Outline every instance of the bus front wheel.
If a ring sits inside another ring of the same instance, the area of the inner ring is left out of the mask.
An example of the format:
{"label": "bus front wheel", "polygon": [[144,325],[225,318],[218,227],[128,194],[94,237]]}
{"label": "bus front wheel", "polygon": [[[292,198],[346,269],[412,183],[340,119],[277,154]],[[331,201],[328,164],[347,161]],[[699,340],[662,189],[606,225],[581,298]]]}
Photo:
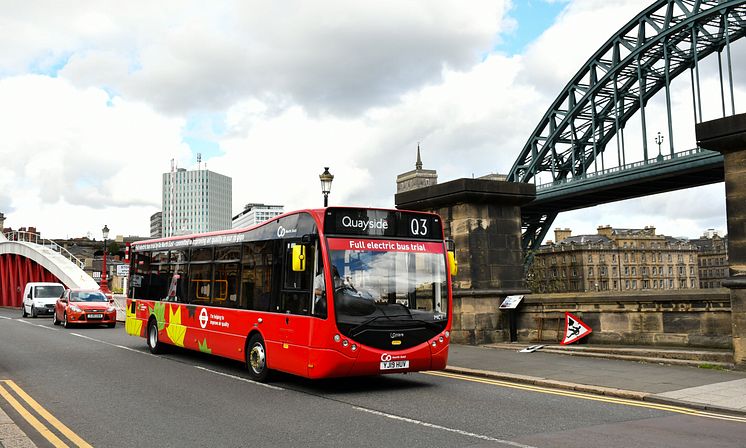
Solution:
{"label": "bus front wheel", "polygon": [[266,381],[270,370],[267,367],[266,348],[263,338],[258,334],[254,334],[249,341],[246,362],[250,377],[255,381],[262,382]]}
{"label": "bus front wheel", "polygon": [[152,354],[159,354],[164,352],[164,343],[160,342],[158,336],[158,325],[155,319],[152,319],[148,325],[147,344]]}

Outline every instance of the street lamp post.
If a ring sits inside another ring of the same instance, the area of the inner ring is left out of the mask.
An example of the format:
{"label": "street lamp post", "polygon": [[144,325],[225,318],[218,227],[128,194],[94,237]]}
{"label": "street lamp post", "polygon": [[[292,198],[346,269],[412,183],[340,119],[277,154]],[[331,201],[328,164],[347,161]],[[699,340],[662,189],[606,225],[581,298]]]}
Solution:
{"label": "street lamp post", "polygon": [[106,260],[107,262],[107,241],[109,234],[109,229],[107,225],[105,225],[102,230],[103,237],[104,241],[104,251],[103,256],[101,276],[100,283],[100,287],[101,291],[105,294],[111,294],[108,288],[107,271]]}
{"label": "street lamp post", "polygon": [[318,176],[320,177],[321,185],[322,192],[324,196],[324,207],[328,207],[328,196],[330,192],[332,183],[334,177],[329,171],[329,167],[325,167],[324,172]]}
{"label": "street lamp post", "polygon": [[659,162],[663,161],[663,157],[661,151],[661,145],[664,139],[664,138],[659,131],[654,141],[658,146],[659,151],[659,155],[657,157],[657,161]]}

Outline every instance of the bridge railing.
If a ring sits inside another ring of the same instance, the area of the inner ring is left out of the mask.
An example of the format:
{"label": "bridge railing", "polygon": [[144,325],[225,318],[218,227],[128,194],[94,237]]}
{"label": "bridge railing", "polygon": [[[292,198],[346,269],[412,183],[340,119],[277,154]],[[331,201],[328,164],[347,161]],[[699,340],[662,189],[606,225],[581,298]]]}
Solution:
{"label": "bridge railing", "polygon": [[12,231],[4,233],[4,235],[9,241],[26,242],[43,246],[57,252],[74,263],[83,270],[86,265],[66,249],[55,242],[51,240],[43,239],[39,234],[23,231]]}
{"label": "bridge railing", "polygon": [[567,184],[575,181],[576,182],[598,177],[649,166],[659,163],[663,163],[703,153],[711,153],[711,151],[698,147],[692,149],[665,155],[661,155],[645,160],[597,171],[585,173],[580,176],[557,180],[542,184],[536,186],[537,191]]}

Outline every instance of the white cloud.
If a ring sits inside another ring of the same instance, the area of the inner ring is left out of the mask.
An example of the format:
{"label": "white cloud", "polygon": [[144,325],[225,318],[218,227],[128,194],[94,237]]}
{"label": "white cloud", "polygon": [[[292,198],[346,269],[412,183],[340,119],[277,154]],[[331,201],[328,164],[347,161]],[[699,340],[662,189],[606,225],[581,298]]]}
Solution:
{"label": "white cloud", "polygon": [[[195,1],[78,3],[56,7],[28,1],[6,12],[0,20],[0,101],[4,106],[0,111],[0,209],[12,227],[33,225],[50,236],[98,235],[104,223],[116,234],[148,234],[149,216],[160,207],[162,173],[168,171],[171,157],[183,167],[194,166],[194,155],[183,141],[193,133],[216,138],[220,154],[207,159],[208,168],[233,177],[234,212],[247,202],[282,203],[289,209],[321,206],[318,174],[328,165],[335,176],[330,202],[392,207],[396,175],[413,168],[417,143],[421,144],[425,167],[438,170],[440,181],[509,170],[534,127],[561,88],[610,34],[650,3],[637,0],[614,1],[588,0],[571,2],[553,25],[521,55],[511,57],[489,52],[502,33],[514,27],[506,17],[509,2],[480,0],[465,6],[457,0],[360,2],[328,0],[312,2],[225,1],[208,5]],[[593,230],[602,223],[620,227],[655,225],[662,231],[679,230],[693,236],[724,221],[721,185],[559,215],[556,226]],[[676,148],[694,146],[686,83],[677,89],[685,93],[676,98]],[[651,105],[649,136],[666,127],[656,100]],[[685,213],[666,205],[684,197],[697,199]],[[198,122],[201,115],[226,120],[219,131]],[[628,144],[640,139],[630,125]]]}
{"label": "white cloud", "polygon": [[[0,109],[0,132],[5,136],[0,142],[0,158],[6,171],[2,177],[3,189],[11,199],[5,206],[9,207],[8,224],[17,227],[34,225],[41,230],[68,233],[102,227],[112,209],[149,206],[153,211],[160,206],[160,174],[168,169],[168,155],[187,160],[189,150],[181,141],[182,120],[162,117],[145,104],[127,102],[119,98],[111,99],[102,89],[78,89],[65,80],[34,75],[0,79],[0,103],[13,106]],[[88,211],[85,215],[50,213],[61,205],[79,206]],[[130,227],[132,232],[146,233],[145,222]],[[163,155],[162,159],[152,157],[154,149]],[[96,223],[91,223],[90,216],[96,216]],[[41,212],[41,221],[34,221]]]}

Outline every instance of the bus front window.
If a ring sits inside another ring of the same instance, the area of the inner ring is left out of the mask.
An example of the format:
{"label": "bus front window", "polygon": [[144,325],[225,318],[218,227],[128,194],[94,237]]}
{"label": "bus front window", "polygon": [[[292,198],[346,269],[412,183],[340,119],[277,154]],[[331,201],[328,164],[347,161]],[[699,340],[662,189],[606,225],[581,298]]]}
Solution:
{"label": "bus front window", "polygon": [[347,250],[331,250],[332,271],[339,272],[339,279],[335,280],[334,303],[338,327],[346,336],[357,339],[367,332],[369,336],[377,331],[384,333],[394,329],[418,328],[423,330],[422,338],[430,337],[444,329],[447,321],[448,303],[447,285],[444,255],[440,247],[440,253],[426,252]]}

